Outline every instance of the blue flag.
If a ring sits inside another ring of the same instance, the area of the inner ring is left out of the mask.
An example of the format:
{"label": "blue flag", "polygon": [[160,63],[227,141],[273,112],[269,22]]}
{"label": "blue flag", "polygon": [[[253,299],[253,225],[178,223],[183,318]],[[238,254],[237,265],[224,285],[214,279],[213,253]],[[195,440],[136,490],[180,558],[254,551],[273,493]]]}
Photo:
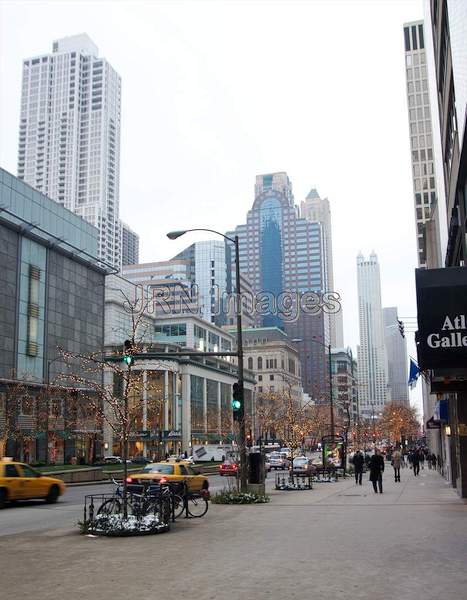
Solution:
{"label": "blue flag", "polygon": [[410,358],[410,365],[409,376],[408,385],[410,389],[414,389],[416,386],[417,381],[420,374],[420,371],[418,366],[412,358]]}

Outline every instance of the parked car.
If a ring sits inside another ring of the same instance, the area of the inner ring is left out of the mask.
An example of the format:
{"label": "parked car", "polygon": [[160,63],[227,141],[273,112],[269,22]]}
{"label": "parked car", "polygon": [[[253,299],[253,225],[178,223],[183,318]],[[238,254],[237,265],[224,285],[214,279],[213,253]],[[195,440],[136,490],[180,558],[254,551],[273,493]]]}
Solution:
{"label": "parked car", "polygon": [[159,483],[186,482],[189,490],[193,492],[209,489],[209,482],[207,477],[196,472],[188,461],[162,461],[158,463],[148,463],[140,473],[133,473],[126,478],[131,491],[131,484],[135,484],[139,485],[153,481]]}
{"label": "parked car", "polygon": [[311,460],[312,464],[316,469],[323,468],[323,462],[321,457],[317,457],[312,459]]}
{"label": "parked car", "polygon": [[122,464],[123,462],[122,458],[119,456],[108,456],[103,458],[103,463],[106,464]]}
{"label": "parked car", "polygon": [[219,465],[219,475],[222,476],[226,475],[231,476],[236,476],[238,472],[238,466],[236,463],[230,462],[225,462]]}
{"label": "parked car", "polygon": [[299,456],[294,459],[292,464],[291,469],[293,475],[312,475],[316,471],[316,467],[313,465],[312,460],[304,456]]}
{"label": "parked car", "polygon": [[182,457],[184,456],[178,455],[173,454],[168,457],[167,461],[170,462],[181,462],[179,461],[187,462],[193,465],[195,464],[195,460],[193,456],[190,456],[186,458]]}
{"label": "parked car", "polygon": [[151,461],[149,459],[142,456],[136,456],[138,457],[133,457],[131,460],[131,464],[140,465],[142,464],[143,465],[149,464]]}
{"label": "parked car", "polygon": [[289,462],[287,458],[283,455],[280,454],[282,453],[270,453],[269,456],[269,461],[271,468],[272,469],[279,470],[286,469],[288,466]]}
{"label": "parked car", "polygon": [[36,499],[43,499],[48,503],[55,503],[59,497],[65,492],[66,487],[63,481],[56,478],[45,476],[28,465],[7,459],[4,459],[0,461],[0,509],[4,507],[5,503],[9,501]]}

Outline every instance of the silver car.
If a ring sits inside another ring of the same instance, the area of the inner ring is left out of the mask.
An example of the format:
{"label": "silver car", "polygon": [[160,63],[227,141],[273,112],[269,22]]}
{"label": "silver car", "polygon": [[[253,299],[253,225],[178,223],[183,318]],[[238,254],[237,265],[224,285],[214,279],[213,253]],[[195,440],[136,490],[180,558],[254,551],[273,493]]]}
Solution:
{"label": "silver car", "polygon": [[291,470],[293,475],[311,475],[315,472],[315,467],[310,459],[304,456],[294,458]]}
{"label": "silver car", "polygon": [[273,453],[269,454],[269,461],[271,468],[276,470],[281,469],[286,469],[288,465],[288,462],[286,458],[282,456],[278,453]]}

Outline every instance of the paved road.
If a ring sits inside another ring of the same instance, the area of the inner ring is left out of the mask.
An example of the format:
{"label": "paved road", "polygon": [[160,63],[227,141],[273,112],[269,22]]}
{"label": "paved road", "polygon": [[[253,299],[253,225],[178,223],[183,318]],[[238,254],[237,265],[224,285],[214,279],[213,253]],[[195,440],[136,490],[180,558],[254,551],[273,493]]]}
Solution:
{"label": "paved road", "polygon": [[[9,505],[0,512],[0,536],[24,532],[67,527],[72,527],[82,518],[85,494],[100,494],[113,492],[114,486],[110,484],[98,484],[82,486],[68,487],[64,496],[54,505],[49,505],[41,501],[30,501]],[[227,486],[228,479],[216,475],[209,477],[210,485],[210,491],[214,492]]]}
{"label": "paved road", "polygon": [[[100,538],[79,535],[74,527],[29,532],[1,537],[0,542],[1,590],[14,590],[15,597],[48,600],[56,594],[69,600],[128,600],[129,595],[140,600],[153,600],[164,595],[183,598],[194,596],[199,600],[300,600],[311,598],[326,600],[453,600],[464,598],[467,587],[467,506],[438,474],[425,470],[416,478],[408,468],[401,475],[402,483],[395,484],[389,466],[384,475],[384,495],[374,494],[367,475],[361,487],[352,480],[316,484],[312,491],[286,492],[272,491],[270,504],[247,506],[212,505],[204,519],[181,519],[168,534],[135,538]],[[38,508],[40,514],[50,509]]]}

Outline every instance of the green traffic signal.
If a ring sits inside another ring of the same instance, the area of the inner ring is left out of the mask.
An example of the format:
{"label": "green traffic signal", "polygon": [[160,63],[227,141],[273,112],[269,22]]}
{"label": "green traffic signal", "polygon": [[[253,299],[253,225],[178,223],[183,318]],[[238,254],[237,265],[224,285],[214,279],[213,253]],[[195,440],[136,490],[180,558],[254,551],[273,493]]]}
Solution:
{"label": "green traffic signal", "polygon": [[231,402],[233,413],[233,417],[235,421],[241,421],[243,418],[243,413],[244,409],[243,402],[243,390],[239,383],[234,383],[232,389],[232,402]]}
{"label": "green traffic signal", "polygon": [[124,341],[123,350],[123,355],[122,359],[125,364],[129,366],[130,366],[134,363],[134,359],[132,355],[132,354],[134,350],[132,342],[130,340],[126,340]]}

